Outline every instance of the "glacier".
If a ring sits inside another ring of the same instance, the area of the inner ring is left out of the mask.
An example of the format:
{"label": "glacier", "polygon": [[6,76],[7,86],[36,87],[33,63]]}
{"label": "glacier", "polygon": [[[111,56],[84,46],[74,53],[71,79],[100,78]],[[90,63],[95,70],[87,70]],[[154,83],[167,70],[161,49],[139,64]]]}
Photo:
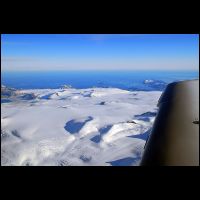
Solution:
{"label": "glacier", "polygon": [[[4,99],[1,102],[1,165],[4,166],[130,166],[138,166],[143,152],[145,143],[155,118],[157,111],[157,103],[162,91],[129,91],[116,88],[99,88],[77,89],[66,87],[59,89],[39,89],[13,90],[5,91]],[[6,90],[4,85],[3,90]]]}

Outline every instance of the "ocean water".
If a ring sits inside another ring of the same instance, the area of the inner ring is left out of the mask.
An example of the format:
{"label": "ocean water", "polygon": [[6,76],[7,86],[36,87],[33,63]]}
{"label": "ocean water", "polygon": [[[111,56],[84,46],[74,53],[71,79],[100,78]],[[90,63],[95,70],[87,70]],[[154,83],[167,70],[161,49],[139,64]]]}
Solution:
{"label": "ocean water", "polygon": [[196,79],[199,78],[199,71],[51,71],[47,72],[35,71],[33,72],[1,72],[1,84],[2,84],[8,87],[12,87],[18,89],[43,89],[50,88],[54,89],[59,88],[63,85],[71,85],[73,88],[84,89],[82,88],[100,87],[106,88],[111,87],[129,90],[146,91],[163,91],[168,83],[176,81]]}

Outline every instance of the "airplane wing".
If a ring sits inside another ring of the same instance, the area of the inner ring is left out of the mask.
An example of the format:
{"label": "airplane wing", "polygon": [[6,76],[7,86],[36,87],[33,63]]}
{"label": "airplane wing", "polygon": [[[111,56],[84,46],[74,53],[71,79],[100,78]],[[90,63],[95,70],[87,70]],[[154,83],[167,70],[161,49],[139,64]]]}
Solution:
{"label": "airplane wing", "polygon": [[158,103],[159,110],[154,123],[152,130],[146,143],[144,153],[140,165],[143,166],[159,165],[160,166],[199,166],[199,80],[192,80],[186,81],[176,82],[169,84],[161,96]]}

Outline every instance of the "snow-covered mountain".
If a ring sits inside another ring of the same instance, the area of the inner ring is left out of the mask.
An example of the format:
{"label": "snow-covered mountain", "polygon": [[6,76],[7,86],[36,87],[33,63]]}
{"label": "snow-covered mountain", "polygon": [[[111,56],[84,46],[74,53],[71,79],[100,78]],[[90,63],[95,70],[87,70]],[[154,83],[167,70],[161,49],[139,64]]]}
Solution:
{"label": "snow-covered mountain", "polygon": [[157,111],[156,104],[162,92],[156,91],[147,92],[141,91],[128,91],[115,88],[101,88],[79,89],[68,88],[54,89],[17,90],[6,88],[4,85],[1,89],[1,95],[6,101],[2,102],[1,107],[1,165],[54,165],[58,166],[79,165],[111,165],[115,166],[120,165],[138,165],[143,151],[144,145],[149,133]]}

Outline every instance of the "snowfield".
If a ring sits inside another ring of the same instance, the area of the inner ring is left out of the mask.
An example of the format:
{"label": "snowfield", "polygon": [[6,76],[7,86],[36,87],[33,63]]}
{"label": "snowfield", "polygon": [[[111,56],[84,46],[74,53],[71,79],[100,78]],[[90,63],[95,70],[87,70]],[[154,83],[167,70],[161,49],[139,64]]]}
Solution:
{"label": "snowfield", "polygon": [[[156,115],[157,110],[156,106],[161,93],[157,91],[146,92],[140,91],[129,91],[112,88],[103,88],[75,89],[70,88],[66,89],[45,89],[23,90],[17,93],[17,95],[9,101],[1,104],[1,165],[30,166],[30,165],[39,166],[47,165],[60,166],[89,166],[87,165],[103,166],[138,165],[142,155],[145,143]],[[18,98],[19,94],[23,94]]]}

